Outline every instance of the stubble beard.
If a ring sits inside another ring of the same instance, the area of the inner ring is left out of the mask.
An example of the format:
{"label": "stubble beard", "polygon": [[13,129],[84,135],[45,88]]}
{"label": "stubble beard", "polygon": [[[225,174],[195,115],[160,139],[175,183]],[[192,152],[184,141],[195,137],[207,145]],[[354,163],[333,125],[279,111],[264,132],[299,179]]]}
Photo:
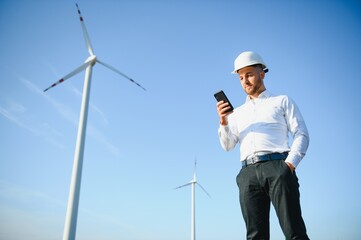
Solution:
{"label": "stubble beard", "polygon": [[245,94],[252,96],[257,95],[264,90],[260,89],[262,88],[262,85],[260,84],[256,84],[258,85],[247,85],[244,89],[244,91],[247,93]]}
{"label": "stubble beard", "polygon": [[247,95],[252,96],[257,96],[265,90],[265,88],[261,81],[260,81],[255,85],[256,84],[251,84],[247,85],[244,87],[244,91],[245,91]]}

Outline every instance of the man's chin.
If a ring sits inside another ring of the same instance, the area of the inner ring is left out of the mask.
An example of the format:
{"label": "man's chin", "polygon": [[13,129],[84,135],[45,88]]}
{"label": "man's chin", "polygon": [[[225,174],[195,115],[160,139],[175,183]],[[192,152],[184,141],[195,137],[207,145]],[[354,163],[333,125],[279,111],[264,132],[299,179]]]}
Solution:
{"label": "man's chin", "polygon": [[246,87],[245,91],[247,95],[252,95],[254,92],[252,88],[248,89]]}

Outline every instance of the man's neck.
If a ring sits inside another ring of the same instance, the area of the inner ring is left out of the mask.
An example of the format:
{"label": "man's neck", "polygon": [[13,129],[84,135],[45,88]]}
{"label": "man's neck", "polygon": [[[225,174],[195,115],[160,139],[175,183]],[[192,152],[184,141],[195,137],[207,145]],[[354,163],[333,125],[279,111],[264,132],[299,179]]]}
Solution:
{"label": "man's neck", "polygon": [[266,88],[263,88],[259,90],[259,91],[252,95],[249,95],[250,99],[254,99],[260,97],[258,96],[266,90]]}

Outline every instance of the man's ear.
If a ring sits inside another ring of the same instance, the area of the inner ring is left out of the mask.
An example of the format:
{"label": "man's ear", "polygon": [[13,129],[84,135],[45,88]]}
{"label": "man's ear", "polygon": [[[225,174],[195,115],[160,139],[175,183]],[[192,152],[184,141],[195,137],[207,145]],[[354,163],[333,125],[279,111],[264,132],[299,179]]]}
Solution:
{"label": "man's ear", "polygon": [[262,80],[263,80],[265,76],[265,73],[262,69],[260,72],[260,76]]}

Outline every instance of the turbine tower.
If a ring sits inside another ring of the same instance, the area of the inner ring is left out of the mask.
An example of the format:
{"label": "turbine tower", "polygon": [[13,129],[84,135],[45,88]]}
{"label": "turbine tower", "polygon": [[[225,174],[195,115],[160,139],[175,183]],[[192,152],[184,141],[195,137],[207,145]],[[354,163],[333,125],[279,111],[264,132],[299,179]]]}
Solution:
{"label": "turbine tower", "polygon": [[44,90],[44,92],[62,83],[73,76],[82,71],[85,70],[85,76],[83,92],[77,138],[72,174],[67,210],[65,223],[63,236],[63,240],[75,240],[77,221],[78,210],[80,191],[83,160],[86,131],[88,110],[90,90],[91,83],[92,69],[95,64],[98,63],[121,75],[144,90],[147,90],[134,80],[110,65],[100,61],[94,54],[93,48],[80,11],[77,3],[76,5],[85,41],[89,56],[80,66]]}
{"label": "turbine tower", "polygon": [[196,166],[197,162],[195,158],[195,163],[194,170],[193,179],[188,183],[180,186],[174,189],[178,189],[187,186],[191,185],[193,187],[191,188],[192,194],[192,202],[191,219],[191,240],[195,240],[196,239],[195,226],[195,186],[196,184],[211,198],[210,194],[197,182],[196,175]]}

